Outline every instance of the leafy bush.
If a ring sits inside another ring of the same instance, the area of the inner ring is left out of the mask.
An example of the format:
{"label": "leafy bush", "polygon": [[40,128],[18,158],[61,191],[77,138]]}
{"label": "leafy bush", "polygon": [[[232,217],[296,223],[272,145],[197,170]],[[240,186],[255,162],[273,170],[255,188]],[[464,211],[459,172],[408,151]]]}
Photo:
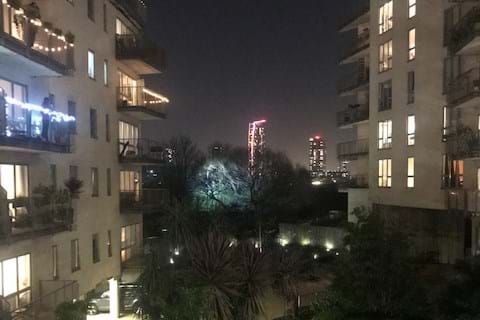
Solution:
{"label": "leafy bush", "polygon": [[65,302],[57,306],[55,312],[56,320],[85,320],[87,313],[87,304],[83,301],[77,301],[75,302]]}

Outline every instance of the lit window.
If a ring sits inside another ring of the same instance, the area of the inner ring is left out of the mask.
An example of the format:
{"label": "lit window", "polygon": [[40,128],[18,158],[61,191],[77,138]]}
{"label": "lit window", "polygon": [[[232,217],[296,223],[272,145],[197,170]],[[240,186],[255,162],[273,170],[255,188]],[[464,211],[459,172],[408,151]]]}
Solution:
{"label": "lit window", "polygon": [[407,145],[411,146],[414,145],[415,145],[415,136],[416,126],[415,119],[415,115],[409,115],[407,119]]}
{"label": "lit window", "polygon": [[382,34],[393,28],[393,0],[389,1],[383,5],[379,8],[379,34]]}
{"label": "lit window", "polygon": [[18,288],[17,279],[17,260],[18,259],[15,258],[4,261],[3,262],[3,282],[4,280],[3,287],[3,296],[8,296],[12,294],[17,292]]}
{"label": "lit window", "polygon": [[449,107],[445,106],[443,108],[443,122],[442,137],[442,141],[444,141],[445,142],[447,137],[448,131],[448,108]]}
{"label": "lit window", "polygon": [[409,0],[409,9],[408,14],[409,18],[411,18],[415,16],[416,16],[416,0]]}
{"label": "lit window", "polygon": [[390,159],[383,159],[378,161],[378,187],[383,188],[390,188],[392,185],[392,160]]}
{"label": "lit window", "polygon": [[415,161],[413,157],[409,157],[408,160],[407,179],[407,187],[410,188],[414,188],[415,172]]}
{"label": "lit window", "polygon": [[89,78],[94,79],[95,79],[95,54],[93,51],[89,50],[88,53],[88,74]]}
{"label": "lit window", "polygon": [[108,78],[108,61],[106,60],[104,60],[103,67],[103,75],[104,85],[107,86],[108,86],[109,79]]}
{"label": "lit window", "polygon": [[409,47],[408,60],[410,61],[415,59],[416,55],[416,29],[414,28],[409,30],[408,39]]}
{"label": "lit window", "polygon": [[392,59],[393,57],[393,41],[391,40],[379,46],[379,72],[383,72],[392,69],[393,65]]}
{"label": "lit window", "polygon": [[391,120],[388,120],[384,121],[380,121],[378,124],[378,148],[380,149],[384,149],[391,148],[392,144],[392,122]]}
{"label": "lit window", "polygon": [[14,309],[19,308],[28,304],[31,302],[31,270],[30,255],[26,254],[0,262],[0,281],[0,296],[9,297],[7,302],[10,302],[10,307]]}

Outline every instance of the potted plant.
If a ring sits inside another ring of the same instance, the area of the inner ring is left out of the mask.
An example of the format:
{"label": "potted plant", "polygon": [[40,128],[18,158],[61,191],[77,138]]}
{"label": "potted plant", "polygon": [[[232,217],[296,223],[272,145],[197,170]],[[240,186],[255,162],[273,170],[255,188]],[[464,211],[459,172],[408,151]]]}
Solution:
{"label": "potted plant", "polygon": [[21,0],[8,0],[7,2],[15,9],[20,9],[21,7]]}
{"label": "potted plant", "polygon": [[80,194],[81,192],[82,194],[82,189],[84,184],[82,180],[72,177],[70,178],[64,182],[64,184],[69,193],[71,198],[74,199],[78,199]]}

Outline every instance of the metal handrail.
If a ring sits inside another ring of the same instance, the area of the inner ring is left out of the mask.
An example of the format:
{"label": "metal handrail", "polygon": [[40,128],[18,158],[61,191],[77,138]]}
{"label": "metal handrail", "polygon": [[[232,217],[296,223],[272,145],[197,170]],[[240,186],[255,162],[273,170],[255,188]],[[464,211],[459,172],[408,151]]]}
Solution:
{"label": "metal handrail", "polygon": [[337,83],[337,93],[342,94],[347,93],[361,87],[369,84],[369,68],[365,68],[362,70],[358,70],[341,78]]}
{"label": "metal handrail", "polygon": [[364,121],[369,119],[369,110],[368,105],[354,105],[356,106],[351,106],[349,109],[341,111],[337,113],[337,126],[342,127],[340,126],[350,125],[359,122]]}
{"label": "metal handrail", "polygon": [[116,53],[117,59],[140,59],[160,70],[164,70],[166,65],[166,56],[165,51],[147,38],[142,34],[123,34],[119,35],[116,35]]}
{"label": "metal handrail", "polygon": [[339,60],[341,62],[354,55],[360,52],[369,48],[370,46],[370,32],[371,31],[367,30],[358,35],[358,36],[351,44],[346,50],[344,54]]}
{"label": "metal handrail", "polygon": [[448,48],[452,53],[456,53],[477,36],[480,35],[480,30],[477,26],[480,22],[480,6],[475,6],[470,9],[467,14],[466,13],[450,31],[449,29],[448,38]]}
{"label": "metal handrail", "polygon": [[147,212],[153,210],[158,209],[164,206],[168,199],[168,191],[165,189],[144,188],[137,190],[120,190],[120,206],[121,210],[133,210]]}
{"label": "metal handrail", "polygon": [[339,158],[343,158],[354,157],[359,155],[368,154],[369,152],[369,140],[367,139],[358,139],[360,140],[355,140],[338,144],[337,147],[337,157]]}
{"label": "metal handrail", "polygon": [[119,139],[119,155],[122,160],[131,160],[136,161],[149,160],[157,162],[165,160],[165,156],[164,147],[160,142],[148,139],[137,138],[139,139]]}
{"label": "metal handrail", "polygon": [[347,26],[354,21],[365,14],[367,14],[370,10],[370,6],[368,5],[363,7],[362,7],[358,10],[357,10],[352,14],[341,21],[340,22],[338,25],[338,30],[340,30]]}
{"label": "metal handrail", "polygon": [[470,69],[456,77],[453,81],[448,84],[447,91],[447,98],[448,102],[452,105],[456,105],[474,96],[480,95],[480,67],[476,67]]}

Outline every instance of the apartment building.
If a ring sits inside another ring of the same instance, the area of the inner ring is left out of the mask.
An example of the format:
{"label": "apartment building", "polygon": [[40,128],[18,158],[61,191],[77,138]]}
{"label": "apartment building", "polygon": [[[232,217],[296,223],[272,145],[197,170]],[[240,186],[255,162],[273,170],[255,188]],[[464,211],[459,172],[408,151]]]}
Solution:
{"label": "apartment building", "polygon": [[433,259],[443,263],[452,263],[478,253],[479,229],[477,218],[479,179],[478,144],[479,123],[477,95],[479,74],[478,69],[478,46],[475,27],[480,18],[474,1],[394,0],[372,0],[370,4],[370,62],[370,100],[369,167],[370,201],[373,210],[383,215],[388,227],[401,230],[410,236],[415,254]]}
{"label": "apartment building", "polygon": [[[39,313],[52,312],[56,303],[83,296],[89,291],[121,277],[122,266],[142,251],[142,213],[154,208],[159,198],[156,190],[141,190],[141,166],[162,163],[160,144],[142,137],[142,121],[165,118],[168,99],[146,87],[143,76],[147,74],[160,74],[165,68],[165,53],[144,36],[146,8],[144,0],[40,0],[36,1],[2,0],[0,9],[0,152],[0,306],[11,311],[27,309],[31,318],[40,318]],[[71,197],[65,190],[64,181],[70,178],[83,181],[82,193]]]}
{"label": "apartment building", "polygon": [[[358,207],[368,207],[369,132],[369,110],[370,44],[370,11],[369,6],[365,6],[343,21],[339,27],[339,32],[348,36],[353,36],[353,43],[349,42],[348,47],[339,60],[339,66],[344,75],[337,83],[337,93],[344,110],[337,112],[337,125],[340,130],[350,130],[354,139],[337,144],[337,156],[340,163],[347,163],[351,178],[344,191],[348,193],[348,204],[349,212]],[[352,222],[356,217],[350,216],[349,218]]]}

